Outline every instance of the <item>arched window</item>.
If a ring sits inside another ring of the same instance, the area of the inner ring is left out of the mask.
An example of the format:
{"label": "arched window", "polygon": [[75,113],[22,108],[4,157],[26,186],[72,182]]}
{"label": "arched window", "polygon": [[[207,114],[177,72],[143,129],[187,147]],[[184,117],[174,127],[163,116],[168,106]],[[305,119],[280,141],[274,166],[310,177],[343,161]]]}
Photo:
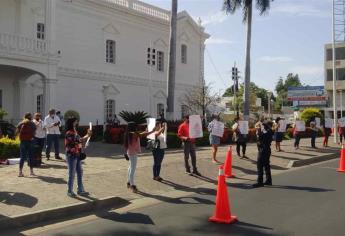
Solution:
{"label": "arched window", "polygon": [[115,111],[115,100],[109,99],[107,101],[106,99],[105,110],[105,114],[106,120],[111,119],[114,117]]}
{"label": "arched window", "polygon": [[184,44],[182,44],[181,47],[181,63],[186,64],[187,64],[187,46]]}
{"label": "arched window", "polygon": [[182,105],[181,108],[181,116],[182,120],[186,115],[189,115],[189,107],[186,105]]}
{"label": "arched window", "polygon": [[106,62],[109,63],[114,63],[115,65],[116,46],[116,42],[113,40],[106,40]]}
{"label": "arched window", "polygon": [[164,118],[164,104],[160,103],[158,103],[157,106],[157,117],[158,119],[161,115],[162,113]]}
{"label": "arched window", "polygon": [[36,99],[36,109],[37,113],[42,113],[43,109],[43,95],[41,94],[37,96]]}

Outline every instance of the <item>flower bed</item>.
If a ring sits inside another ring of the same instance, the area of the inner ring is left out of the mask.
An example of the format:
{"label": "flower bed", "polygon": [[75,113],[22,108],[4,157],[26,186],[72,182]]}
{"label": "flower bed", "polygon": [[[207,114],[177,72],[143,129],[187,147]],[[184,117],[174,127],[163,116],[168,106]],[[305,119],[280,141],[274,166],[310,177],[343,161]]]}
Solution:
{"label": "flower bed", "polygon": [[18,158],[20,154],[20,149],[19,147],[20,143],[18,139],[11,139],[7,137],[4,137],[0,139],[0,159],[3,160],[11,158]]}

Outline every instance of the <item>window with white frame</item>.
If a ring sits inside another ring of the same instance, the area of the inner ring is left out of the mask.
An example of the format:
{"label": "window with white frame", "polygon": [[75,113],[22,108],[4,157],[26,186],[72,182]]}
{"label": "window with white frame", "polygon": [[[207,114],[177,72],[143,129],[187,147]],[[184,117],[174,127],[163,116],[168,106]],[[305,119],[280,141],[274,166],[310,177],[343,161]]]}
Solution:
{"label": "window with white frame", "polygon": [[116,42],[113,40],[106,40],[106,62],[109,63],[114,63],[115,65],[116,46]]}
{"label": "window with white frame", "polygon": [[148,65],[152,65],[152,66],[156,65],[156,49],[152,48],[147,48],[147,63]]}
{"label": "window with white frame", "polygon": [[181,108],[181,116],[182,120],[186,115],[189,115],[189,109],[187,105],[182,105]]}
{"label": "window with white frame", "polygon": [[182,44],[181,47],[181,63],[186,64],[187,64],[187,46],[184,44]]}
{"label": "window with white frame", "polygon": [[114,117],[115,111],[115,100],[109,99],[107,101],[106,99],[105,110],[105,115],[106,119],[108,119]]}
{"label": "window with white frame", "polygon": [[162,114],[164,118],[164,104],[160,103],[158,103],[157,106],[157,117],[160,117]]}
{"label": "window with white frame", "polygon": [[163,72],[164,70],[164,52],[160,51],[157,51],[157,70]]}
{"label": "window with white frame", "polygon": [[42,113],[43,109],[43,95],[41,94],[37,96],[36,99],[36,109],[37,113]]}
{"label": "window with white frame", "polygon": [[37,39],[44,40],[45,38],[45,25],[42,23],[37,23]]}

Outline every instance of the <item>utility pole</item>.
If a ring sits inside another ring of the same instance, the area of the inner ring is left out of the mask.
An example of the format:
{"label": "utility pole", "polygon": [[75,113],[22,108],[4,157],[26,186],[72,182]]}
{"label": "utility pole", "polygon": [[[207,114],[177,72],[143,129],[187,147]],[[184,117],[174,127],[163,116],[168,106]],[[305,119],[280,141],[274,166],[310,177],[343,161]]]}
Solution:
{"label": "utility pole", "polygon": [[174,118],[174,96],[175,84],[176,62],[176,39],[177,17],[177,12],[178,4],[177,0],[172,0],[172,5],[170,21],[170,33],[169,54],[169,66],[168,70],[167,87],[167,119],[169,120],[173,120]]}
{"label": "utility pole", "polygon": [[236,115],[238,119],[239,117],[239,107],[237,101],[238,84],[238,68],[236,66],[236,62],[234,62],[234,67],[232,67],[232,80],[234,81],[233,86],[234,97],[234,101],[236,109]]}
{"label": "utility pole", "polygon": [[332,50],[333,70],[333,94],[333,108],[334,128],[334,143],[337,143],[337,116],[336,97],[336,59],[335,40],[336,35],[335,28],[335,23],[336,25],[335,18],[336,13],[335,10],[335,0],[333,0],[332,3],[332,46]]}

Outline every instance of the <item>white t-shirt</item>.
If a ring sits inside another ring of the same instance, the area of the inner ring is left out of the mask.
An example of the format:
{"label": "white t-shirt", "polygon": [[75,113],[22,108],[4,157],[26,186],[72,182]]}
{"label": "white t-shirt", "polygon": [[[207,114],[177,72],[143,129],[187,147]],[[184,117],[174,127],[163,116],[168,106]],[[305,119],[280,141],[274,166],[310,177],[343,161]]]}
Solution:
{"label": "white t-shirt", "polygon": [[35,137],[38,138],[45,138],[46,134],[45,136],[45,129],[44,131],[43,127],[44,129],[43,122],[42,120],[37,121],[36,119],[33,119],[33,121],[36,126]]}
{"label": "white t-shirt", "polygon": [[161,134],[157,136],[157,138],[160,142],[160,149],[165,149],[167,148],[166,137],[166,132],[165,132],[161,133]]}

